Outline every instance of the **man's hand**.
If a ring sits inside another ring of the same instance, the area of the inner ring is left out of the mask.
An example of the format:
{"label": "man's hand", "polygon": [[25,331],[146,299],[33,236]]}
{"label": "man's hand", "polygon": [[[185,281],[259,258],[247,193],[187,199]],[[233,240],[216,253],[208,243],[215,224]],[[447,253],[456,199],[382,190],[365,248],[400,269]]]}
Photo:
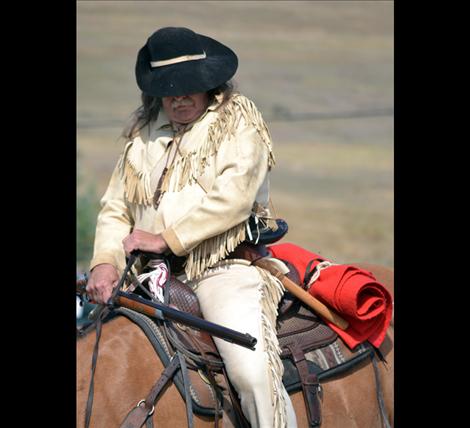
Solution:
{"label": "man's hand", "polygon": [[117,269],[112,264],[101,264],[94,267],[91,272],[87,283],[86,290],[87,294],[92,301],[99,304],[106,303],[111,296],[113,288],[119,283],[119,277]]}
{"label": "man's hand", "polygon": [[137,229],[134,229],[132,233],[127,236],[123,241],[123,245],[126,255],[130,255],[133,250],[140,250],[146,252],[151,252],[159,254],[162,254],[169,249],[168,245],[160,234],[154,234]]}

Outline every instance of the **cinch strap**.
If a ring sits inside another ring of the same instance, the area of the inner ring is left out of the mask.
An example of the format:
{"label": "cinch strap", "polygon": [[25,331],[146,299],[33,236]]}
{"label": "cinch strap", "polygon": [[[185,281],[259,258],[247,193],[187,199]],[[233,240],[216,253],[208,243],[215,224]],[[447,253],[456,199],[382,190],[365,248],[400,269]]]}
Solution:
{"label": "cinch strap", "polygon": [[178,57],[166,60],[158,61],[151,61],[150,64],[153,67],[159,67],[172,64],[189,61],[202,59],[206,58],[206,53],[204,52],[203,54],[193,55],[185,55]]}

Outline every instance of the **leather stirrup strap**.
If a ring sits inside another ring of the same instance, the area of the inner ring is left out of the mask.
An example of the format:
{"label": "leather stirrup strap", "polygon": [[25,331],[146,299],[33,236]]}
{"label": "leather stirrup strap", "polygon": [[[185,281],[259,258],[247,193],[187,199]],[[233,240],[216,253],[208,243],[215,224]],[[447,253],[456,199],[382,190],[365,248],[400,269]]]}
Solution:
{"label": "leather stirrup strap", "polygon": [[309,428],[319,427],[321,423],[321,410],[319,393],[321,393],[321,387],[316,374],[314,373],[309,373],[307,360],[305,358],[305,354],[296,343],[292,343],[287,346],[291,352],[293,361],[297,368],[301,382],[304,399],[306,407]]}
{"label": "leather stirrup strap", "polygon": [[[181,371],[183,379],[183,385],[185,394],[185,398],[186,410],[187,414],[188,428],[193,428],[194,423],[193,422],[193,411],[192,400],[190,392],[190,385],[188,369],[184,355],[179,351],[177,351],[177,356],[179,360],[180,366]],[[152,428],[154,427],[153,423],[152,418],[147,418],[146,423],[147,428]]]}
{"label": "leather stirrup strap", "polygon": [[180,359],[175,355],[168,366],[163,371],[159,379],[154,385],[145,399],[140,401],[128,414],[120,426],[120,428],[141,428],[149,416],[153,415],[154,409],[154,405],[159,395],[167,383],[173,376],[180,366]]}
{"label": "leather stirrup strap", "polygon": [[222,405],[227,404],[228,409],[229,405],[221,390],[218,386],[213,373],[211,369],[208,367],[205,373],[210,383],[210,387],[211,387],[214,395],[215,403],[214,427],[217,428],[219,427],[219,421],[220,405],[221,401]]}
{"label": "leather stirrup strap", "polygon": [[188,427],[193,428],[193,417],[192,398],[190,392],[190,383],[188,370],[185,358],[183,354],[179,351],[177,351],[177,357],[179,360],[182,375],[183,379],[183,383],[185,395],[186,412],[187,416]]}

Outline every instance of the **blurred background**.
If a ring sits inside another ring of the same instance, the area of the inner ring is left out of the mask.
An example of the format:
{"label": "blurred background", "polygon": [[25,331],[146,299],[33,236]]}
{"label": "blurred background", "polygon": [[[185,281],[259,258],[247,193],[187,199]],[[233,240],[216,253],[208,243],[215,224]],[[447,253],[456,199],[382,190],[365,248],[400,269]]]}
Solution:
{"label": "blurred background", "polygon": [[77,67],[77,272],[88,270],[99,203],[124,143],[120,134],[132,111],[139,107],[140,93],[135,82],[134,69],[137,52],[156,29],[166,26],[183,26],[216,39],[232,48],[239,56],[239,68],[234,79],[240,92],[253,100],[263,115],[272,135],[277,163],[272,172],[272,200],[277,215],[289,223],[289,231],[284,240],[298,244],[336,262],[369,262],[394,267],[393,159],[394,66],[393,33],[393,1],[79,1],[77,5],[77,36],[78,50]]}

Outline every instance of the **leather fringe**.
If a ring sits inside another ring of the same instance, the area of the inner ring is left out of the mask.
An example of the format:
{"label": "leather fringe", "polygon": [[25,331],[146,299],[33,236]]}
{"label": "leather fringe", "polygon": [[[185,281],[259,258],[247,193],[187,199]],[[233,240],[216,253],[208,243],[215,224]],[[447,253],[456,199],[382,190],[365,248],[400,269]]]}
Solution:
{"label": "leather fringe", "polygon": [[270,168],[274,165],[275,161],[274,155],[272,149],[271,137],[268,129],[260,113],[252,101],[245,97],[239,94],[235,94],[226,104],[221,106],[217,119],[209,125],[207,136],[205,141],[195,150],[182,157],[178,158],[169,169],[162,186],[162,191],[178,192],[185,186],[196,182],[198,177],[202,176],[206,168],[218,151],[222,142],[226,139],[229,141],[235,136],[240,120],[243,117],[246,123],[254,126],[269,151],[268,166]]}
{"label": "leather fringe", "polygon": [[130,150],[134,143],[131,140],[126,146],[118,164],[118,167],[124,180],[125,188],[125,196],[130,202],[141,205],[151,205],[152,203],[153,195],[150,184],[150,172],[146,170],[143,166],[138,166],[138,160],[142,164],[144,160],[136,157],[135,151]]}
{"label": "leather fringe", "polygon": [[[220,107],[217,119],[209,125],[206,140],[195,150],[182,157],[177,158],[169,169],[162,184],[162,191],[179,191],[185,186],[195,183],[205,170],[218,151],[222,142],[226,139],[231,139],[235,136],[239,121],[243,117],[246,123],[254,126],[269,151],[268,165],[270,169],[275,163],[270,133],[260,113],[252,101],[240,94],[234,94],[228,102]],[[125,183],[125,194],[129,202],[141,205],[151,205],[153,194],[150,184],[150,172],[145,167],[145,144],[141,142],[142,148],[130,141],[126,146],[119,162],[119,168]]]}
{"label": "leather fringe", "polygon": [[285,290],[281,282],[263,269],[256,267],[262,279],[261,292],[261,300],[262,312],[261,319],[263,331],[264,348],[268,358],[268,363],[270,370],[271,383],[272,387],[271,394],[272,405],[274,406],[274,417],[273,428],[285,428],[287,423],[287,414],[285,398],[283,392],[282,376],[284,371],[280,356],[281,351],[276,334],[276,320],[278,313],[278,304]]}
{"label": "leather fringe", "polygon": [[210,268],[223,259],[231,252],[235,249],[238,244],[245,240],[246,226],[247,222],[243,222],[221,234],[204,241],[192,250],[189,254],[185,264],[185,272],[188,280],[193,280],[199,278],[207,268]]}

